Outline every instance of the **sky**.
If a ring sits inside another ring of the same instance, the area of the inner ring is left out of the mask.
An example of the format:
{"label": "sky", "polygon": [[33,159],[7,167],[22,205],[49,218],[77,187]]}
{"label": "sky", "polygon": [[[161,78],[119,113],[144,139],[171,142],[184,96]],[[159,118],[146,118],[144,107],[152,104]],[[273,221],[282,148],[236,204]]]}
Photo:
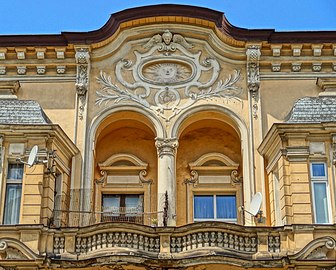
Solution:
{"label": "sky", "polygon": [[160,4],[182,4],[200,6],[224,12],[230,23],[238,27],[253,29],[274,29],[278,31],[293,31],[336,30],[336,0],[209,0],[205,1],[195,0],[178,0],[172,1],[156,0],[40,0],[0,0],[0,35],[17,34],[57,34],[62,32],[73,31],[85,32],[101,28],[107,21],[111,14],[129,8],[140,6]]}

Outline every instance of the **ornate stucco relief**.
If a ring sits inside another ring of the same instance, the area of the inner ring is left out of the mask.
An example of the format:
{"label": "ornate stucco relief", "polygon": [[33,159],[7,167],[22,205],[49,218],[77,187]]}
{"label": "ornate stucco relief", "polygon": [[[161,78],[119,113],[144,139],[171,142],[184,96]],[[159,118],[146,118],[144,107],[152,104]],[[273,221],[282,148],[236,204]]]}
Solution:
{"label": "ornate stucco relief", "polygon": [[239,97],[242,92],[241,87],[237,86],[237,82],[241,79],[240,70],[235,70],[223,80],[219,78],[221,69],[220,64],[215,58],[201,56],[203,52],[195,50],[193,45],[188,42],[182,35],[171,33],[168,29],[161,34],[156,34],[143,45],[141,51],[134,51],[135,61],[128,59],[122,59],[116,63],[115,72],[116,83],[113,79],[102,70],[97,80],[101,87],[97,92],[96,104],[100,106],[104,103],[112,102],[116,103],[123,102],[134,102],[146,108],[156,112],[158,116],[167,121],[170,121],[175,116],[185,109],[191,106],[200,100],[207,100],[215,98],[223,98],[228,100],[241,101]]}
{"label": "ornate stucco relief", "polygon": [[252,106],[253,108],[253,117],[257,119],[258,106],[257,101],[258,101],[260,82],[259,66],[260,54],[261,56],[260,46],[256,45],[250,45],[252,46],[248,46],[246,53],[247,57],[247,76],[248,90],[249,90],[254,101]]}
{"label": "ornate stucco relief", "polygon": [[[77,65],[76,85],[76,90],[79,100],[79,112],[78,110],[79,119],[83,120],[83,115],[86,104],[86,95],[88,88],[89,82],[89,78],[88,73],[89,75],[90,59],[89,48],[87,47],[78,47],[80,48],[76,48],[76,52],[75,56]],[[63,72],[62,68],[58,68],[57,72],[63,73],[66,71]]]}

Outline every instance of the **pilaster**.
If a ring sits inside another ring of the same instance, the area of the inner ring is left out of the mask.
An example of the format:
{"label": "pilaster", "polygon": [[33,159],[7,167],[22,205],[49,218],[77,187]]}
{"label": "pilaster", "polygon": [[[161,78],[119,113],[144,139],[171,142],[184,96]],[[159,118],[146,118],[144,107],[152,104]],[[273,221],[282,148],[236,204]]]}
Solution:
{"label": "pilaster", "polygon": [[[163,213],[165,205],[165,194],[167,191],[168,197],[168,219],[167,226],[176,226],[176,151],[178,146],[178,142],[176,138],[156,138],[156,144],[158,155],[158,211]],[[163,222],[163,218],[159,217],[159,226],[162,226]]]}

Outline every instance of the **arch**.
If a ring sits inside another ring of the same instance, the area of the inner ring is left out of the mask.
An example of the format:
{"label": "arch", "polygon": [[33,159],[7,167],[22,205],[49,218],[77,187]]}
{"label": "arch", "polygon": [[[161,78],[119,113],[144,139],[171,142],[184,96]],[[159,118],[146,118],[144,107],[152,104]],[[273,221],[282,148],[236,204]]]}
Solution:
{"label": "arch", "polygon": [[130,166],[141,166],[146,167],[149,165],[143,161],[139,158],[132,154],[126,153],[118,153],[120,154],[115,154],[111,156],[106,160],[102,163],[99,163],[99,166],[113,166],[114,163],[121,161],[127,161],[131,164],[133,164]]}
{"label": "arch", "polygon": [[[254,175],[253,170],[254,168],[250,165],[253,154],[252,152],[251,139],[249,135],[248,127],[244,121],[234,112],[228,108],[223,106],[210,104],[205,105],[199,105],[185,110],[176,120],[169,131],[169,135],[173,138],[179,138],[183,131],[190,125],[195,122],[199,120],[204,120],[204,116],[207,116],[208,119],[213,119],[221,121],[226,123],[230,125],[237,133],[241,140],[242,171],[244,179],[243,183],[244,207],[250,207],[250,203],[253,192],[254,182]],[[252,223],[249,217],[246,216],[245,222]],[[201,117],[197,119],[198,113]]]}
{"label": "arch", "polygon": [[226,165],[227,166],[236,166],[240,165],[236,163],[227,156],[221,153],[217,153],[213,152],[212,153],[208,153],[203,155],[193,162],[189,163],[189,164],[190,167],[195,166],[202,166],[206,163],[213,160],[219,161],[221,163]]}
{"label": "arch", "polygon": [[[85,151],[84,167],[83,172],[81,179],[81,189],[83,190],[90,189],[92,182],[94,170],[93,163],[93,152],[95,148],[95,141],[97,137],[98,130],[101,124],[106,119],[116,113],[123,112],[129,112],[136,113],[146,120],[142,122],[152,130],[156,137],[165,137],[166,135],[165,129],[160,121],[152,111],[146,110],[142,107],[137,105],[131,105],[119,104],[105,109],[92,119],[91,124],[87,129],[88,136]],[[82,198],[83,202],[81,208],[83,210],[89,210],[90,204],[90,199],[87,198],[85,199],[83,194]]]}

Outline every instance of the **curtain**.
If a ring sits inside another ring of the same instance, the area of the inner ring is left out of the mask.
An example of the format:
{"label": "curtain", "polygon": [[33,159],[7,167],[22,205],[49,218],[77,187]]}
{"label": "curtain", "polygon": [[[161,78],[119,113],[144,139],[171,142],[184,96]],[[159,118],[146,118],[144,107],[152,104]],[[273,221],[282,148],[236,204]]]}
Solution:
{"label": "curtain", "polygon": [[323,163],[313,163],[312,166],[312,176],[315,177],[324,177],[325,175],[325,164]]}
{"label": "curtain", "polygon": [[214,203],[213,196],[211,195],[201,195],[197,196],[194,196],[194,219],[213,219],[214,217]]}
{"label": "curtain", "polygon": [[326,183],[313,183],[314,189],[315,212],[315,214],[316,223],[327,223],[329,222],[328,217],[328,209],[327,198],[326,187]]}
{"label": "curtain", "polygon": [[217,217],[219,219],[236,219],[237,217],[236,210],[237,212],[236,203],[236,197],[232,195],[231,196],[225,195],[217,195],[216,197]]}
{"label": "curtain", "polygon": [[6,190],[6,194],[4,220],[4,224],[17,224],[19,223],[20,211],[21,195],[22,191],[22,185],[20,184],[7,184]]}
{"label": "curtain", "polygon": [[8,170],[7,179],[16,180],[22,180],[23,176],[23,165],[21,164],[9,164],[8,166]]}
{"label": "curtain", "polygon": [[104,195],[103,198],[103,212],[107,212],[110,215],[115,216],[119,216],[120,206],[120,195]]}

